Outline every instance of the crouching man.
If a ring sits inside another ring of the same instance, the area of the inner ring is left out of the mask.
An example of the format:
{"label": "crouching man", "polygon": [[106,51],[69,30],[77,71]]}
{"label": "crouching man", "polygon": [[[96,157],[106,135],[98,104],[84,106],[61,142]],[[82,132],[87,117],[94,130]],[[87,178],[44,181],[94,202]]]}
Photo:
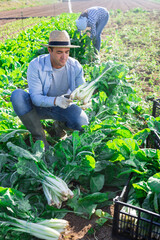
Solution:
{"label": "crouching man", "polygon": [[73,103],[69,98],[65,97],[66,94],[69,94],[80,85],[85,82],[83,70],[81,65],[76,59],[69,57],[70,48],[75,48],[80,46],[71,45],[69,34],[65,31],[54,30],[50,34],[48,44],[41,44],[48,48],[49,54],[41,55],[31,61],[28,68],[27,77],[29,92],[19,89],[14,90],[11,96],[11,100],[14,110],[24,125],[30,132],[35,140],[42,140],[47,150],[49,146],[40,120],[45,119],[53,119],[64,124],[64,126],[70,129],[82,131],[82,125],[88,125],[88,118],[84,111],[80,107]]}

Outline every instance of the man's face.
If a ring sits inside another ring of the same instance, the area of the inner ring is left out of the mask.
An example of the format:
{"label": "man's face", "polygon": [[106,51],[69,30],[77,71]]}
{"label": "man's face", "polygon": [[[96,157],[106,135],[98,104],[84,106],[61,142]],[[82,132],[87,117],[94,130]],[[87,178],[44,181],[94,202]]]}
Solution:
{"label": "man's face", "polygon": [[69,56],[70,48],[62,48],[55,47],[51,50],[49,47],[48,50],[50,54],[50,56],[52,67],[57,68],[57,69],[62,67],[65,66],[65,65],[67,61]]}

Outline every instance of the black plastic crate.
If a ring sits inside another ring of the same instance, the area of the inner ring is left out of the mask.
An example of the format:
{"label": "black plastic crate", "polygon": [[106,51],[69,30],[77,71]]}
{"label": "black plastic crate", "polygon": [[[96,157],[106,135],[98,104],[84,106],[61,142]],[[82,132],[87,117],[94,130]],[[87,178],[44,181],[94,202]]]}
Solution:
{"label": "black plastic crate", "polygon": [[149,148],[160,149],[160,136],[157,134],[158,133],[152,130],[150,134],[147,139],[147,148]]}
{"label": "black plastic crate", "polygon": [[[160,215],[150,211],[126,203],[126,200],[129,192],[131,175],[128,180],[128,181],[124,187],[122,192],[120,196],[117,196],[114,200],[114,209],[113,228],[112,233],[113,237],[115,237],[119,240],[133,240],[131,239],[138,240],[160,240]],[[127,207],[128,211],[123,211],[124,207]],[[135,213],[134,211],[136,211],[136,215]]]}
{"label": "black plastic crate", "polygon": [[[152,130],[150,135],[148,137],[146,143],[146,147],[149,148],[160,149],[160,137],[159,133],[156,133],[158,132]],[[153,102],[152,111],[152,115],[153,117],[157,117],[159,116],[160,118],[160,99],[149,99]]]}
{"label": "black plastic crate", "polygon": [[160,99],[157,99],[153,100],[153,107],[152,112],[152,116],[156,117],[160,116]]}

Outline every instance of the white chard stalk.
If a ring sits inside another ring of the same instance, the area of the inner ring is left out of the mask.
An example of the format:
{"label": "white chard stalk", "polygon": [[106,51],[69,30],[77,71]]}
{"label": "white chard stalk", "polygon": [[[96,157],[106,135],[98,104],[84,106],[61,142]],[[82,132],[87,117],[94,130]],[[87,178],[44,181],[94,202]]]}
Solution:
{"label": "white chard stalk", "polygon": [[68,226],[69,226],[68,221],[67,221],[63,219],[48,219],[50,220],[45,220],[41,222],[39,222],[40,225],[47,226],[56,230],[61,233],[63,233]]}
{"label": "white chard stalk", "polygon": [[84,110],[91,107],[92,106],[92,102],[90,100],[88,103],[80,105],[82,106],[80,107]]}
{"label": "white chard stalk", "polygon": [[60,178],[56,176],[50,174],[49,176],[45,175],[44,171],[43,173],[42,171],[41,176],[43,180],[42,181],[43,190],[47,200],[48,204],[48,205],[53,206],[55,205],[58,209],[61,208],[63,200],[64,201],[66,201],[74,196],[73,192],[69,189],[67,184]]}
{"label": "white chard stalk", "polygon": [[105,69],[103,73],[97,78],[91,82],[90,83],[86,83],[86,82],[81,85],[77,88],[71,93],[70,98],[73,100],[82,100],[82,104],[87,104],[90,100],[94,92],[97,88],[97,82],[99,82],[101,78],[106,72],[107,70],[108,72],[108,68],[106,69]]}
{"label": "white chard stalk", "polygon": [[83,103],[84,105],[88,103],[90,100],[92,96],[94,91],[95,91],[96,87],[93,87],[84,98],[83,101]]}
{"label": "white chard stalk", "polygon": [[60,237],[62,232],[63,234],[65,230],[65,229],[68,225],[68,221],[61,219],[54,219],[46,220],[36,223],[30,222],[23,220],[18,219],[13,217],[8,216],[9,220],[9,224],[15,227],[14,230],[21,232],[25,232],[30,234],[31,235],[41,239],[48,240],[58,240]]}
{"label": "white chard stalk", "polygon": [[70,97],[72,100],[76,99],[81,100],[81,97],[80,92],[84,90],[83,89],[86,85],[87,87],[87,83],[84,83],[77,88],[71,93]]}

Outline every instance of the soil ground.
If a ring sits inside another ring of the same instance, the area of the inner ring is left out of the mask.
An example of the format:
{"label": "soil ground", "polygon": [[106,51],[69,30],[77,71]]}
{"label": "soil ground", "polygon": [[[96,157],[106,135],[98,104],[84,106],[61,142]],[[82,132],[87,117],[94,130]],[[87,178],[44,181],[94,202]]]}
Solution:
{"label": "soil ground", "polygon": [[[100,6],[105,7],[109,10],[114,10],[119,9],[123,11],[125,11],[136,8],[141,8],[145,10],[160,10],[160,4],[158,3],[152,2],[148,0],[96,0],[83,0],[79,1],[75,0],[71,0],[72,12],[77,13],[79,13],[83,11],[87,8],[95,6]],[[19,9],[8,11],[6,11],[0,12],[0,25],[2,25],[10,21],[14,21],[14,18],[31,17],[55,16],[56,16],[62,13],[67,12],[69,13],[68,3],[66,2],[58,2],[60,3],[56,3],[49,5]]]}
{"label": "soil ground", "polygon": [[[65,217],[69,222],[69,227],[67,231],[62,238],[64,240],[79,240],[77,239],[86,240],[118,240],[121,238],[116,238],[112,236],[112,222],[111,220],[105,224],[100,228],[98,228],[95,221],[97,217],[93,216],[90,220],[79,217],[74,214],[69,213]],[[80,1],[72,0],[71,5],[72,3],[72,11],[75,13],[81,12],[90,7],[95,6],[101,6],[105,7],[109,10],[113,9],[114,10],[119,9],[125,11],[136,8],[141,8],[148,11],[156,10],[159,11],[160,9],[160,4],[145,0],[92,0]],[[58,15],[64,12],[69,12],[68,4],[67,2],[59,3],[61,2],[55,4],[43,6],[13,10],[11,11],[4,11],[0,13],[0,25],[2,25],[12,21],[16,20],[16,18],[29,17],[33,17],[54,16]],[[112,205],[106,210],[113,215],[113,205]],[[90,233],[92,229],[93,230],[92,234]]]}

